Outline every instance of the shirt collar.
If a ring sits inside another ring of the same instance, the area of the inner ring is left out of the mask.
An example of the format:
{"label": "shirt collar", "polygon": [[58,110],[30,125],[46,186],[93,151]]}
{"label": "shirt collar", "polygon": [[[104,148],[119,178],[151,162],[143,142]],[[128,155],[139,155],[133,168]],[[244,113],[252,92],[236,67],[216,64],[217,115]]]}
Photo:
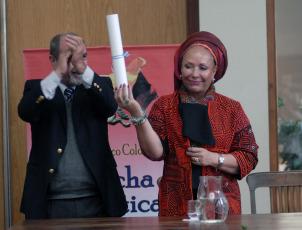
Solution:
{"label": "shirt collar", "polygon": [[[67,86],[63,84],[60,82],[59,85],[60,88],[63,95],[64,95],[64,92],[67,87]],[[72,86],[72,87],[69,88],[73,88],[75,91],[76,86]]]}

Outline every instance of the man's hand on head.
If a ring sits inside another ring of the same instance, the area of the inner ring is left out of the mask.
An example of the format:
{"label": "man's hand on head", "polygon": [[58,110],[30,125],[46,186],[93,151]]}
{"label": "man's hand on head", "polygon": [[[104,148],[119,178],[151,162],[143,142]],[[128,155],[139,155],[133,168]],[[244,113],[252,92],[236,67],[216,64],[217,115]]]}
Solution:
{"label": "man's hand on head", "polygon": [[71,50],[71,63],[77,71],[77,74],[83,74],[87,67],[87,52],[85,44],[82,38],[78,36],[71,35],[67,35],[65,38],[66,43],[67,47]]}
{"label": "man's hand on head", "polygon": [[59,77],[63,78],[71,76],[70,75],[70,70],[69,72],[70,66],[70,65],[72,57],[72,50],[69,48],[64,51],[64,52],[60,57],[57,62],[55,66],[54,65],[55,71]]}

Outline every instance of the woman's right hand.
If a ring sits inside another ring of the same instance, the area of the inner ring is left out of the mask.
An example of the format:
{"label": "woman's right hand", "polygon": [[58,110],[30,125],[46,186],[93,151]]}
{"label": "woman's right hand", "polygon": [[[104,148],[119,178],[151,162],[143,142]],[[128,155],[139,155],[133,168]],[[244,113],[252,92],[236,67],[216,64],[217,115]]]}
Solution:
{"label": "woman's right hand", "polygon": [[117,103],[119,107],[127,111],[132,115],[130,116],[139,117],[144,115],[143,109],[142,111],[141,107],[137,101],[133,98],[132,88],[129,84],[128,87],[125,83],[121,85],[120,85],[118,89],[116,86],[115,91],[114,98]]}
{"label": "woman's right hand", "polygon": [[[140,147],[150,158],[156,159],[160,158],[163,154],[163,147],[161,142],[155,131],[153,129],[150,123],[146,120],[147,121],[135,126]],[[141,117],[145,115],[140,105],[133,97],[132,91],[132,87],[124,84],[119,87],[120,88],[115,88],[115,92],[114,97],[120,108],[121,108],[127,111],[134,117]]]}

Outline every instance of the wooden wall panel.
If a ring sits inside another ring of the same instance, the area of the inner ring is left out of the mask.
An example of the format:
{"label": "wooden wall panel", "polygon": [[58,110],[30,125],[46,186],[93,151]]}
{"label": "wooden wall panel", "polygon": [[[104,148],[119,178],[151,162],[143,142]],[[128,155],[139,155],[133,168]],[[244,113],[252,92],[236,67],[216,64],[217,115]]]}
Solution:
{"label": "wooden wall panel", "polygon": [[180,43],[187,37],[186,12],[186,1],[182,0],[64,0],[11,0],[7,2],[7,29],[8,51],[9,105],[10,129],[11,178],[12,184],[12,218],[13,224],[25,218],[19,211],[20,202],[22,193],[25,175],[27,157],[26,150],[26,124],[17,116],[17,106],[21,98],[24,85],[23,70],[23,56],[22,51],[26,48],[44,48],[49,46],[49,41],[56,33],[74,32],[85,38],[87,46],[100,46],[109,45],[107,28],[105,16],[109,14],[115,13],[119,14],[120,23],[123,41],[123,45],[167,44]]}
{"label": "wooden wall panel", "polygon": [[278,135],[278,118],[277,114],[278,110],[277,103],[277,89],[276,66],[276,59],[275,26],[275,0],[266,0],[267,24],[267,42],[268,64],[268,83],[269,105],[269,135],[270,157],[270,171],[278,171],[279,164]]}
{"label": "wooden wall panel", "polygon": [[187,0],[187,34],[189,35],[200,30],[199,19],[199,0]]}

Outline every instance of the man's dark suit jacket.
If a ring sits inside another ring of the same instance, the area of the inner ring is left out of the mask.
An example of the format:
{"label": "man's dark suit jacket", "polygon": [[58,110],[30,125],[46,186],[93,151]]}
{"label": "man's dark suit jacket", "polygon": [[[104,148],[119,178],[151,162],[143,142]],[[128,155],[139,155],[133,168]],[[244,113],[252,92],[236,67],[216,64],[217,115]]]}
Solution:
{"label": "man's dark suit jacket", "polygon": [[[24,94],[18,106],[18,113],[21,119],[31,124],[32,140],[32,146],[29,159],[20,211],[24,213],[27,219],[42,219],[47,217],[47,189],[64,151],[66,144],[67,121],[66,114],[65,99],[59,86],[56,90],[55,97],[51,100],[47,100],[43,95],[40,84],[41,80],[28,80],[25,84]],[[114,99],[114,95],[111,79],[107,77],[101,77],[94,73],[93,83],[90,89],[85,89],[83,85],[77,86],[73,94],[72,109],[72,116],[77,140],[80,152],[86,164],[96,180],[100,193],[104,200],[107,212],[109,216],[121,216],[125,214],[127,210],[127,204],[125,196],[116,167],[117,166],[110,148],[108,138],[108,129],[107,118],[113,115],[117,109],[117,105]]]}

